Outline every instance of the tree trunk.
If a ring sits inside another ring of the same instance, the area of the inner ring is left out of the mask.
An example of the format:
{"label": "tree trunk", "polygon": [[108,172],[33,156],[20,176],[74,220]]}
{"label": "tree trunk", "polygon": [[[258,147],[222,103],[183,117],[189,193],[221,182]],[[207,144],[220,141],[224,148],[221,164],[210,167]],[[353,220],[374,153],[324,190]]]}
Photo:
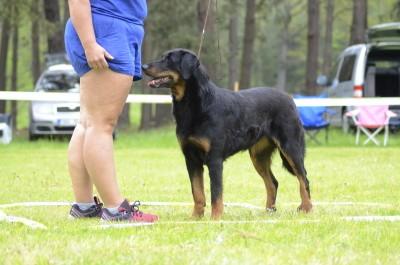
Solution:
{"label": "tree trunk", "polygon": [[[156,104],[156,110],[154,118],[155,124],[156,127],[160,127],[169,123],[172,121],[172,114],[171,116],[172,110],[172,105],[170,104]],[[168,94],[170,93],[170,89],[168,88],[164,89],[160,89],[158,90],[160,94]]]}
{"label": "tree trunk", "polygon": [[50,23],[51,27],[49,30],[47,38],[48,46],[48,54],[60,53],[64,53],[63,30],[63,26],[61,22],[59,0],[43,0],[44,8],[44,12],[46,20]]}
{"label": "tree trunk", "polygon": [[31,43],[32,65],[32,78],[34,86],[39,77],[41,72],[40,55],[40,22],[39,24],[40,18],[40,12],[36,3],[37,2],[33,2],[31,8],[31,18],[32,16],[31,23]]}
{"label": "tree trunk", "polygon": [[63,25],[65,26],[66,23],[70,16],[69,9],[68,0],[64,0],[63,6],[64,4],[63,17]]}
{"label": "tree trunk", "polygon": [[[14,13],[16,20],[15,18],[13,28],[12,49],[12,67],[11,86],[11,90],[13,91],[17,91],[18,81],[18,56],[19,34],[19,26],[17,22],[19,20],[18,17],[18,11],[16,7],[15,8],[15,13]],[[16,130],[17,126],[17,114],[18,116],[17,107],[17,101],[13,100],[15,101],[11,101],[11,113],[13,120],[13,127],[14,131]]]}
{"label": "tree trunk", "polygon": [[394,6],[392,13],[392,19],[395,20],[399,20],[400,18],[400,0],[396,0],[396,3],[395,1],[393,8]]}
{"label": "tree trunk", "polygon": [[366,39],[366,30],[368,26],[367,17],[367,0],[353,0],[353,16],[351,28],[350,41],[350,45],[358,44],[361,43],[365,43]]}
{"label": "tree trunk", "polygon": [[118,120],[118,128],[125,129],[129,128],[131,124],[130,119],[130,104],[126,102],[121,113]]}
{"label": "tree trunk", "polygon": [[251,74],[253,62],[253,55],[255,39],[255,35],[256,27],[255,20],[256,4],[255,0],[247,0],[246,12],[244,33],[243,48],[242,61],[241,65],[240,88],[241,89],[249,88],[251,85]]}
{"label": "tree trunk", "polygon": [[[171,104],[151,104],[153,105],[146,104],[150,111],[151,116],[150,117],[149,124],[147,124],[151,127],[160,127],[172,121],[172,106]],[[157,95],[158,94],[170,94],[170,89],[168,88],[160,88],[156,90]],[[152,93],[147,86],[148,85],[144,82],[143,81],[144,90],[148,93]],[[147,51],[149,55],[152,50],[151,51],[151,46],[148,46],[149,50]],[[149,56],[145,58],[145,62],[150,60]],[[147,44],[151,44],[151,40],[148,40]],[[155,105],[155,109],[153,106]]]}
{"label": "tree trunk", "polygon": [[280,50],[278,60],[278,71],[277,75],[276,88],[285,91],[286,89],[287,78],[288,58],[288,53],[290,37],[289,28],[292,19],[290,3],[284,1],[283,5],[282,16],[282,20],[278,22],[283,24],[280,41]]}
{"label": "tree trunk", "polygon": [[[141,106],[141,118],[140,123],[139,130],[147,130],[151,128],[152,126],[151,122],[152,118],[152,104],[146,104],[142,103]],[[149,40],[149,36],[145,34],[145,37],[143,41],[142,50],[142,58],[143,62],[147,62],[148,61],[150,56],[149,56],[151,49],[150,45],[151,43]],[[142,90],[144,94],[151,94],[151,90],[147,85],[144,79],[140,83]],[[145,28],[148,30],[151,25],[149,24],[151,23],[146,22]]]}
{"label": "tree trunk", "polygon": [[[8,16],[3,19],[1,34],[0,49],[0,91],[6,91],[7,81],[7,64],[8,50],[10,35],[10,22]],[[6,102],[2,100],[0,100],[0,113],[5,113],[6,111]]]}
{"label": "tree trunk", "polygon": [[[200,52],[201,60],[207,71],[209,75],[212,80],[216,80],[218,76],[217,75],[217,68],[218,64],[216,58],[218,58],[216,51],[215,44],[215,14],[213,6],[214,0],[211,0],[204,34],[203,45]],[[209,0],[198,0],[197,8],[198,16],[198,24],[199,40],[201,37],[206,17]]]}
{"label": "tree trunk", "polygon": [[326,11],[325,32],[324,44],[323,59],[323,65],[322,70],[325,75],[329,74],[331,70],[332,60],[332,40],[333,34],[334,12],[334,8],[335,0],[327,0],[326,7]]}
{"label": "tree trunk", "polygon": [[308,94],[313,95],[317,94],[317,87],[316,82],[318,67],[318,59],[319,37],[319,7],[320,3],[319,0],[308,0],[308,33],[307,37],[308,41],[307,46],[307,51],[306,74],[306,79],[305,88]]}
{"label": "tree trunk", "polygon": [[229,31],[229,48],[228,63],[229,75],[228,88],[234,91],[236,84],[238,81],[238,54],[239,50],[238,27],[238,11],[237,0],[233,0],[230,2],[231,12],[230,10]]}

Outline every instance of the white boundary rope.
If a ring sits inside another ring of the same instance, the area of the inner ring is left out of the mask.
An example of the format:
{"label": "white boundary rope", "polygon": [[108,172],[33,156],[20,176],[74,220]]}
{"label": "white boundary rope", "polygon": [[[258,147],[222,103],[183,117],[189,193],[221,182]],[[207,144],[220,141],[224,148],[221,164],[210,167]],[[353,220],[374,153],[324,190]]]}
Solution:
{"label": "white boundary rope", "polygon": [[[50,92],[20,92],[4,91],[0,91],[0,100],[7,100],[30,101],[55,102],[79,102],[79,93],[66,93]],[[159,95],[137,94],[129,94],[127,100],[128,103],[159,103],[168,104],[172,103],[172,99],[170,95]]]}
{"label": "white boundary rope", "polygon": [[365,222],[385,221],[394,222],[399,222],[400,220],[400,216],[349,216],[342,218],[342,219],[346,221]]}
{"label": "white boundary rope", "polygon": [[[369,207],[373,206],[380,207],[392,207],[396,204],[373,202],[333,202],[313,201],[313,205],[338,206],[364,206]],[[10,208],[15,207],[32,207],[55,206],[70,206],[73,204],[70,202],[15,202],[17,203],[0,204],[0,209]],[[170,206],[174,207],[187,206],[193,206],[193,203],[189,202],[141,202],[141,206]],[[227,207],[236,207],[249,209],[260,210],[264,210],[265,208],[260,206],[256,206],[248,203],[234,202],[228,202],[223,204]],[[297,205],[299,202],[283,202],[282,205]]]}
{"label": "white boundary rope", "polygon": [[[325,106],[329,107],[342,106],[356,106],[391,105],[400,105],[400,97],[387,97],[383,98],[309,98],[293,99],[298,107],[311,106]],[[50,93],[42,92],[22,92],[0,91],[0,100],[9,100],[32,101],[59,102],[79,102],[79,93],[58,93],[54,92]],[[170,95],[159,95],[137,94],[130,94],[127,99],[127,103],[153,103],[170,104],[172,103],[172,99]]]}
{"label": "white boundary rope", "polygon": [[[92,228],[98,229],[119,228],[139,227],[143,226],[160,225],[211,224],[274,224],[288,222],[289,220],[278,220],[233,220],[211,221],[172,221],[152,223],[106,223],[99,225],[92,226]],[[340,220],[351,222],[400,222],[400,215],[396,215],[394,216],[349,216],[341,217]],[[13,216],[9,216],[0,210],[0,221],[4,221],[12,223],[21,223],[33,229],[47,229],[46,226],[36,221],[21,217]],[[25,207],[61,206],[70,206],[72,202],[19,202],[17,203],[1,204],[0,208]],[[388,207],[393,206],[395,204],[371,202],[313,202],[314,205],[352,206],[373,206]],[[142,205],[147,206],[192,206],[192,203],[186,202],[143,202]],[[261,207],[246,203],[225,203],[225,206],[230,207],[239,207],[254,210],[264,210],[264,207]],[[301,219],[299,220],[290,220],[290,222],[294,221],[302,224],[313,223],[318,223],[322,221],[321,219]],[[291,202],[283,203],[283,205],[292,205],[298,203]]]}
{"label": "white boundary rope", "polygon": [[5,214],[4,212],[0,211],[0,222],[3,221],[5,221],[11,223],[21,223],[33,229],[46,229],[48,228],[44,225],[40,223],[26,218],[14,216],[10,216]]}
{"label": "white boundary rope", "polygon": [[[269,220],[229,220],[211,221],[213,220],[205,221],[188,221],[164,222],[160,221],[155,223],[113,223],[97,225],[91,228],[98,229],[104,229],[115,228],[119,229],[124,228],[144,226],[157,225],[196,225],[200,224],[213,225],[217,225],[224,224],[222,225],[239,224],[275,224],[288,222],[292,223],[294,222],[302,224],[320,223],[324,220],[320,219],[314,219],[284,220],[271,219]],[[347,216],[337,219],[348,222],[400,222],[400,215],[398,216]]]}

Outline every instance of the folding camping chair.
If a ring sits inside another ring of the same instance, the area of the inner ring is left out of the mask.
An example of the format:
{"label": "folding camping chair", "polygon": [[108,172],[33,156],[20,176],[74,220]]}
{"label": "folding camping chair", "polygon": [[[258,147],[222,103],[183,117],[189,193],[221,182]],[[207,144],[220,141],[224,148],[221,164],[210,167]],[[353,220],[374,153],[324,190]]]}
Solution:
{"label": "folding camping chair", "polygon": [[388,106],[386,105],[384,106],[361,106],[354,110],[347,112],[346,116],[352,117],[353,121],[357,128],[356,139],[355,143],[359,145],[360,131],[364,132],[368,138],[364,141],[364,145],[371,141],[375,143],[376,145],[380,145],[380,142],[376,138],[379,132],[381,132],[384,128],[384,146],[386,146],[388,141],[389,135],[389,118],[397,116],[394,112],[390,111]]}
{"label": "folding camping chair", "polygon": [[[329,116],[335,113],[333,110],[331,110],[324,106],[314,106],[310,107],[298,107],[300,117],[305,133],[309,140],[314,142],[317,144],[322,144],[317,138],[318,133],[323,129],[325,130],[325,142],[328,142],[328,135],[330,123]],[[314,96],[304,96],[296,95],[295,98],[324,98],[326,95]]]}
{"label": "folding camping chair", "polygon": [[8,144],[11,142],[12,138],[12,118],[10,114],[0,114],[0,143],[7,144]]}

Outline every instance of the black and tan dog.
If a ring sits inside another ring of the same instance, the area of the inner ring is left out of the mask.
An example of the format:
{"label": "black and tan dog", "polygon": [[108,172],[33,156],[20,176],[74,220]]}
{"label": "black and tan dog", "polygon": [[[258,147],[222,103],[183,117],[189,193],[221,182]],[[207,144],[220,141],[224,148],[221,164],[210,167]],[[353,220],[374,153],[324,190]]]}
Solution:
{"label": "black and tan dog", "polygon": [[222,194],[223,184],[222,174],[223,168],[223,161],[239,151],[248,149],[255,168],[264,181],[267,193],[266,211],[276,211],[275,204],[278,186],[278,182],[271,170],[271,157],[274,151],[278,149],[285,168],[299,179],[301,203],[298,209],[302,211],[309,212],[312,208],[309,185],[304,164],[305,146],[303,129],[298,116],[295,104],[290,96],[277,90],[265,87],[248,89],[236,92],[217,87],[209,78],[205,70],[193,52],[183,49],[175,49],[165,53],[160,60],[142,66],[145,73],[152,78],[148,85],[152,87],[167,87],[171,89],[173,100],[173,114],[176,120],[176,134],[185,157],[186,165],[189,174],[194,202],[193,216],[198,217],[203,216],[206,202],[203,181],[203,165],[207,166],[209,170],[211,190],[212,218],[219,219],[223,212],[223,198]]}

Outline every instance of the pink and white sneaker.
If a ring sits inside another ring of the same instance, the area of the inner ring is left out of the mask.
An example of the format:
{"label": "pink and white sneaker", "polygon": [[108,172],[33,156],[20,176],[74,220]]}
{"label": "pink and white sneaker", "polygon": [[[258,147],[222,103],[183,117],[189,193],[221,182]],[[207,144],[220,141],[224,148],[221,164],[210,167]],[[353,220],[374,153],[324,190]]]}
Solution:
{"label": "pink and white sneaker", "polygon": [[152,223],[158,220],[160,218],[156,215],[150,214],[139,211],[140,202],[136,200],[133,204],[129,204],[129,202],[125,199],[121,204],[118,209],[118,213],[114,214],[111,213],[107,208],[103,208],[101,218],[102,221],[111,221],[109,222],[117,221],[140,222]]}

